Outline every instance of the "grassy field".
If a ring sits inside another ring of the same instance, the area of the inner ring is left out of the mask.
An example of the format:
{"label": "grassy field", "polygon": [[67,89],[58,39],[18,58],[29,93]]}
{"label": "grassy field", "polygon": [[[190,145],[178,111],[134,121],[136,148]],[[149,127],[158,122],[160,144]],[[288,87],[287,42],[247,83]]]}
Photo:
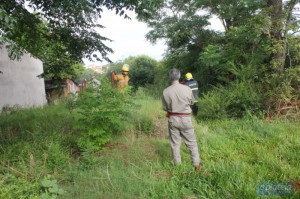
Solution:
{"label": "grassy field", "polygon": [[[261,195],[257,193],[260,183],[273,183],[281,185],[300,178],[300,159],[299,155],[300,145],[300,121],[266,121],[253,118],[237,120],[204,121],[194,122],[202,163],[202,171],[198,173],[193,170],[188,150],[183,144],[182,151],[183,164],[173,167],[167,129],[167,121],[161,108],[160,101],[146,98],[135,101],[141,106],[137,110],[137,117],[132,127],[116,137],[101,151],[94,153],[87,151],[78,154],[73,145],[77,132],[72,127],[74,123],[71,112],[60,106],[53,106],[42,109],[33,109],[0,116],[0,198],[41,198],[42,194],[63,199],[75,198],[82,199],[115,198],[182,198],[186,199],[195,198],[300,198],[299,190],[295,190],[293,194],[285,195]],[[53,188],[47,185],[44,180],[52,180]],[[64,194],[58,194],[58,188],[64,190]]]}
{"label": "grassy field", "polygon": [[149,117],[153,122],[154,127],[152,132],[129,131],[113,140],[99,156],[99,161],[94,168],[86,172],[76,173],[72,182],[63,187],[68,192],[61,198],[269,198],[299,198],[299,192],[293,195],[261,196],[256,191],[260,183],[267,182],[283,183],[300,178],[299,164],[300,160],[298,153],[300,149],[300,127],[299,122],[279,121],[265,121],[254,119],[230,120],[203,122],[198,123],[194,122],[201,154],[203,169],[199,174],[193,171],[188,151],[183,144],[182,148],[183,164],[176,167],[172,165],[170,148],[168,140],[167,127],[167,120],[160,108],[160,101],[148,100],[142,100],[138,102],[142,105],[139,111],[143,117]]}

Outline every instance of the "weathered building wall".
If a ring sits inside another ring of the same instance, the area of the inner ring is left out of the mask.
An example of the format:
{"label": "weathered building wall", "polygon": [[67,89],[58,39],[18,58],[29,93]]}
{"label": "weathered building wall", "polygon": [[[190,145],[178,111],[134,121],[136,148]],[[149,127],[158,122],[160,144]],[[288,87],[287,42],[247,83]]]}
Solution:
{"label": "weathered building wall", "polygon": [[75,94],[80,91],[80,87],[79,86],[75,84],[75,82],[69,79],[64,79],[65,86],[64,89],[64,95],[65,97],[69,95],[70,93]]}
{"label": "weathered building wall", "polygon": [[4,46],[0,51],[0,70],[3,73],[0,73],[0,112],[4,106],[11,106],[18,105],[25,108],[25,107],[40,106],[45,105],[47,101],[46,100],[45,88],[44,79],[37,76],[43,73],[43,65],[41,61],[32,57],[28,54],[23,54],[21,61],[11,60],[9,58]]}

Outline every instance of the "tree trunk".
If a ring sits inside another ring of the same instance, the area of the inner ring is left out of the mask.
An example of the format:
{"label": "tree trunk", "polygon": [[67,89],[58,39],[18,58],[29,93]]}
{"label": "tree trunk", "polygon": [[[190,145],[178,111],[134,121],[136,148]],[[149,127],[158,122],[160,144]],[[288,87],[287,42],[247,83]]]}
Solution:
{"label": "tree trunk", "polygon": [[272,42],[273,47],[273,51],[271,59],[271,65],[276,71],[281,72],[284,70],[284,66],[286,57],[286,42],[283,33],[284,33],[283,26],[283,19],[284,21],[282,14],[282,0],[267,0],[267,4],[270,9],[270,19],[272,24],[271,27],[270,34]]}

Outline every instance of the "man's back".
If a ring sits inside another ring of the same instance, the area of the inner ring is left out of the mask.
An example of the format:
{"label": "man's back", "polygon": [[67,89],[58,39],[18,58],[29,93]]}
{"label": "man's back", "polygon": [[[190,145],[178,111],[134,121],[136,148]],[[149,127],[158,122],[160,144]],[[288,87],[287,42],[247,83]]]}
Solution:
{"label": "man's back", "polygon": [[163,100],[162,98],[163,104],[163,109],[168,112],[175,113],[188,113],[192,112],[190,107],[194,102],[194,97],[192,93],[192,90],[188,87],[177,82],[175,83],[174,83],[163,91]]}
{"label": "man's back", "polygon": [[174,68],[170,70],[169,75],[169,79],[172,85],[166,88],[163,92],[162,101],[163,109],[167,112],[166,117],[168,117],[168,124],[170,143],[172,151],[173,159],[174,164],[177,165],[181,163],[180,147],[181,143],[181,139],[183,138],[186,145],[189,148],[194,167],[196,171],[200,171],[200,159],[198,149],[197,141],[191,116],[190,117],[191,110],[190,106],[194,103],[194,97],[191,88],[185,85],[179,83],[180,75],[180,71]]}
{"label": "man's back", "polygon": [[199,97],[198,82],[192,79],[187,81],[186,80],[185,85],[189,86],[192,90],[194,97],[197,98]]}

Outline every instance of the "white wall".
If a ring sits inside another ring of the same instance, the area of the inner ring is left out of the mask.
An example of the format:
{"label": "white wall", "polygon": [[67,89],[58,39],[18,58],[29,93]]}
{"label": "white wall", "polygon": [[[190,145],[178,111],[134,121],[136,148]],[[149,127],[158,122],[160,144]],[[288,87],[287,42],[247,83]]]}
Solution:
{"label": "white wall", "polygon": [[9,58],[4,46],[0,51],[0,71],[4,72],[0,74],[0,113],[3,106],[11,106],[18,105],[22,107],[41,106],[46,104],[46,98],[44,80],[45,79],[36,77],[42,73],[43,73],[43,65],[41,61],[32,57],[28,54],[23,54],[21,61],[11,60]]}

